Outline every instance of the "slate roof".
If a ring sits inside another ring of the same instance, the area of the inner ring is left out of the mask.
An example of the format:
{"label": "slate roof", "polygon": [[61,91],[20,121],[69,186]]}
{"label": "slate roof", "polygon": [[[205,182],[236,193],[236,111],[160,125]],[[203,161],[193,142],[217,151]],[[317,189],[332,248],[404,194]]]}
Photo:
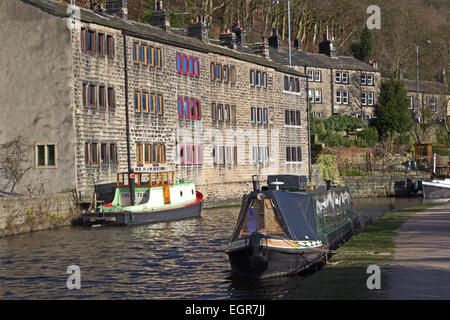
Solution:
{"label": "slate roof", "polygon": [[[437,82],[429,81],[419,80],[419,92],[427,93],[440,94],[445,94],[446,92],[446,84],[441,82]],[[417,92],[417,80],[404,79],[405,85],[405,89],[406,87],[407,91]]]}
{"label": "slate roof", "polygon": [[[332,58],[325,54],[310,53],[296,50],[295,48],[292,48],[292,65],[323,68],[328,68],[346,70],[351,70],[371,72],[380,72],[379,70],[366,63],[363,62],[353,57],[347,56],[339,56],[336,58]],[[283,48],[281,52],[274,48],[270,48],[270,58],[277,63],[288,65],[289,63],[289,56],[288,49]]]}
{"label": "slate roof", "polygon": [[[127,35],[151,41],[172,45],[178,47],[205,53],[213,53],[226,56],[267,67],[273,68],[278,71],[298,76],[306,77],[306,75],[284,65],[254,54],[250,54],[235,51],[223,46],[204,43],[197,39],[180,35],[180,32],[167,32],[160,28],[130,20],[125,20],[120,18],[115,15],[109,15],[102,13],[98,13],[88,9],[80,8],[80,21],[88,23],[92,23],[121,30]],[[32,5],[49,14],[63,18],[67,18],[71,16],[72,12],[68,11],[68,5],[63,3],[50,0],[21,0],[23,3]]]}

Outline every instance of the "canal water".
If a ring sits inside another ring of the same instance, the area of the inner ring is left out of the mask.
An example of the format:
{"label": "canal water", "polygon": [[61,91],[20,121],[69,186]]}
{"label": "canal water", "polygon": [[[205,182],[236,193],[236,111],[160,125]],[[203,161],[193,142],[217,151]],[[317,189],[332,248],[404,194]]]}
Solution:
{"label": "canal water", "polygon": [[[263,280],[252,280],[232,277],[229,262],[225,251],[239,211],[239,207],[204,209],[201,218],[180,221],[125,227],[92,228],[77,226],[41,231],[0,239],[0,299],[274,299],[281,298],[292,289],[300,285],[305,275]],[[354,199],[354,210],[363,215],[379,215],[394,208],[399,209],[420,204],[422,199]],[[69,290],[66,283],[71,274],[67,273],[68,266],[80,267],[81,286],[79,290]]]}

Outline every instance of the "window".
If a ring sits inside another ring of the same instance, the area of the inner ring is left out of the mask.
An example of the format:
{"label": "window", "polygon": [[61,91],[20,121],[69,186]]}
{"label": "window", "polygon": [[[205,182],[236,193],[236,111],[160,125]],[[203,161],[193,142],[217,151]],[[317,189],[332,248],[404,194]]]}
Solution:
{"label": "window", "polygon": [[314,103],[315,100],[314,95],[314,89],[308,89],[308,93],[309,101],[312,103]]}
{"label": "window", "polygon": [[268,73],[264,72],[262,74],[262,86],[263,88],[267,88],[267,74]]}
{"label": "window", "polygon": [[257,88],[258,86],[258,89],[261,85],[261,73],[260,71],[256,71],[256,79],[255,84]]}
{"label": "window", "polygon": [[234,84],[236,83],[236,71],[234,66],[230,66],[230,75],[231,83]]}
{"label": "window", "polygon": [[147,53],[147,57],[148,65],[151,66],[155,66],[155,61],[154,48],[150,46],[148,46]]}
{"label": "window", "polygon": [[268,110],[269,109],[265,108],[263,110],[263,124],[268,124]]}
{"label": "window", "polygon": [[336,72],[335,81],[337,83],[341,83],[342,79],[342,73],[340,72]]}
{"label": "window", "polygon": [[368,95],[368,104],[369,106],[373,106],[374,104],[374,94],[371,92],[369,92]]}
{"label": "window", "polygon": [[88,31],[87,32],[86,45],[86,49],[88,53],[93,54],[95,54],[95,32],[90,30]]}
{"label": "window", "polygon": [[211,119],[214,121],[218,119],[217,114],[216,104],[214,103],[212,103],[211,106]]}
{"label": "window", "polygon": [[436,98],[432,97],[430,97],[429,100],[429,104],[430,108],[432,111],[436,111]]}
{"label": "window", "polygon": [[224,114],[224,119],[229,122],[230,122],[231,118],[230,110],[230,106],[227,104],[225,105]]}
{"label": "window", "polygon": [[161,68],[161,49],[157,48],[155,48],[154,51],[154,66],[158,68]]}
{"label": "window", "polygon": [[190,116],[191,118],[195,118],[196,117],[195,102],[194,100],[189,100]]}
{"label": "window", "polygon": [[194,61],[192,57],[190,57],[188,58],[189,64],[189,75],[193,76],[194,74]]}
{"label": "window", "polygon": [[218,104],[217,107],[218,120],[221,121],[225,120],[224,119],[224,113],[223,104]]}
{"label": "window", "polygon": [[95,95],[96,90],[96,86],[94,85],[89,85],[88,88],[88,99],[89,107],[96,107],[96,93]]}
{"label": "window", "polygon": [[347,91],[343,91],[342,102],[344,104],[349,104],[349,92]]}
{"label": "window", "polygon": [[90,154],[91,163],[90,164],[94,165],[98,165],[99,164],[98,149],[98,143],[94,142],[95,143],[91,143],[90,148],[91,148],[90,151],[91,151]]}
{"label": "window", "polygon": [[255,107],[251,107],[251,123],[255,124],[256,122],[256,109]]}
{"label": "window", "polygon": [[255,86],[255,72],[254,70],[250,70],[250,86],[253,87]]}
{"label": "window", "polygon": [[215,80],[218,81],[222,81],[222,65],[220,64],[215,64]]}
{"label": "window", "polygon": [[139,63],[139,59],[138,52],[139,44],[137,43],[133,43],[133,62],[135,63]]}
{"label": "window", "polygon": [[342,102],[342,91],[336,91],[336,102],[337,104],[341,104]]}
{"label": "window", "polygon": [[210,75],[211,81],[214,81],[215,79],[215,65],[216,64],[212,63],[210,65]]}
{"label": "window", "polygon": [[136,144],[136,161],[138,165],[142,165],[144,160],[143,159],[143,144]]}
{"label": "window", "polygon": [[155,104],[156,106],[156,101],[155,94],[151,93],[153,94],[150,94],[149,102],[149,106],[150,110],[149,111],[154,114],[156,111]]}
{"label": "window", "polygon": [[186,56],[182,56],[181,60],[182,62],[182,73],[184,74],[188,74],[188,57]]}
{"label": "window", "polygon": [[414,109],[414,98],[413,96],[409,96],[410,104],[409,109],[412,110]]}
{"label": "window", "polygon": [[149,164],[151,163],[152,149],[152,145],[150,144],[145,144],[144,147],[144,162],[145,164]]}
{"label": "window", "polygon": [[300,92],[300,88],[299,79],[297,78],[295,78],[295,92],[299,92],[298,93]]}
{"label": "window", "polygon": [[46,144],[40,144],[40,143],[35,145],[35,164],[37,168],[56,168],[56,144],[52,143]]}
{"label": "window", "polygon": [[146,65],[147,65],[147,46],[142,44],[141,44],[139,48],[139,60],[141,64]]}
{"label": "window", "polygon": [[284,89],[285,91],[289,91],[290,86],[289,83],[289,77],[285,76],[284,79]]}
{"label": "window", "polygon": [[361,76],[361,85],[366,85],[367,80],[366,82],[366,80],[367,78],[365,73],[362,73]]}
{"label": "window", "polygon": [[160,115],[164,114],[163,113],[163,102],[162,95],[159,94],[155,96],[155,100],[156,100],[155,104],[156,108],[156,113]]}
{"label": "window", "polygon": [[135,91],[134,97],[135,109],[136,112],[141,112],[141,93],[139,91]]}
{"label": "window", "polygon": [[142,97],[141,110],[142,112],[147,113],[148,113],[149,109],[149,93],[147,92],[143,92],[141,96]]}
{"label": "window", "polygon": [[104,47],[105,43],[105,34],[99,33],[98,32],[97,39],[97,51],[98,55],[103,56],[105,53]]}
{"label": "window", "polygon": [[301,115],[299,110],[285,110],[285,125],[290,126],[300,126],[301,124]]}
{"label": "window", "polygon": [[179,117],[183,117],[183,100],[182,98],[178,98],[178,115]]}
{"label": "window", "polygon": [[293,147],[289,146],[287,147],[286,148],[286,162],[289,163],[296,163],[300,164],[302,160],[301,147],[297,146],[298,147]]}
{"label": "window", "polygon": [[314,81],[319,82],[321,82],[321,71],[319,70],[315,70],[314,75]]}
{"label": "window", "polygon": [[178,73],[181,73],[182,72],[181,61],[181,56],[180,54],[176,54],[176,69]]}
{"label": "window", "polygon": [[361,105],[365,106],[366,104],[367,106],[367,93],[365,92],[361,92]]}
{"label": "window", "polygon": [[107,90],[108,92],[108,109],[110,110],[114,110],[115,108],[115,97],[114,88],[110,87],[109,86]]}
{"label": "window", "polygon": [[198,59],[194,59],[194,75],[195,77],[199,77],[199,61]]}
{"label": "window", "polygon": [[262,108],[257,108],[257,122],[258,124],[262,124]]}
{"label": "window", "polygon": [[322,90],[320,89],[316,89],[315,92],[315,103],[322,103]]}
{"label": "window", "polygon": [[189,113],[189,101],[188,99],[184,99],[183,102],[183,111],[184,109],[183,113],[184,117],[188,117],[190,116]]}
{"label": "window", "polygon": [[226,83],[230,82],[229,81],[229,67],[228,65],[224,65],[223,68],[223,81]]}
{"label": "window", "polygon": [[100,162],[103,166],[104,165],[109,163],[108,149],[108,145],[105,143],[101,143],[100,146]]}
{"label": "window", "polygon": [[369,74],[367,76],[367,85],[373,86],[371,85],[375,84],[373,82],[373,75]]}
{"label": "window", "polygon": [[314,81],[314,70],[308,70],[308,80],[310,81]]}
{"label": "window", "polygon": [[201,108],[200,101],[195,101],[196,111],[196,118],[199,119],[201,118]]}
{"label": "window", "polygon": [[86,30],[85,28],[81,28],[80,41],[81,39],[81,49],[83,52],[86,51]]}
{"label": "window", "polygon": [[114,56],[114,45],[113,36],[107,35],[106,49],[106,53],[108,58],[113,58]]}
{"label": "window", "polygon": [[117,146],[115,143],[111,143],[109,146],[109,164],[118,164]]}
{"label": "window", "polygon": [[99,86],[99,91],[98,89],[99,95],[99,106],[101,109],[105,109],[106,107],[106,94],[105,87],[103,86]]}

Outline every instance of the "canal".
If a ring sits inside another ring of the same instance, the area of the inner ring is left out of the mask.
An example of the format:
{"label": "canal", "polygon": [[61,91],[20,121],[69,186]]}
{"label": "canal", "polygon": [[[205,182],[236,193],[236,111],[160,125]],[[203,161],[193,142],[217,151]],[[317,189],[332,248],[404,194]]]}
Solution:
{"label": "canal", "polygon": [[[301,275],[256,281],[231,277],[230,266],[225,251],[239,211],[238,207],[203,209],[202,217],[188,220],[129,227],[92,228],[73,226],[18,235],[13,237],[0,239],[0,299],[274,299],[281,298],[292,289],[300,285],[306,275]],[[392,208],[401,209],[420,204],[422,199],[354,199],[354,210],[363,215],[381,215]],[[80,267],[81,281],[81,290],[68,290],[66,283],[68,277],[67,268],[74,265]]]}

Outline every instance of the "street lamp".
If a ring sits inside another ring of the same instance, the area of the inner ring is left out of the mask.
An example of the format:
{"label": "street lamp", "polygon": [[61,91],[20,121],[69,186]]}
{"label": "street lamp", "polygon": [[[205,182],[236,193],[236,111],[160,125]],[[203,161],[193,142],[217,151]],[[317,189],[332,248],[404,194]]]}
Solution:
{"label": "street lamp", "polygon": [[[420,110],[419,91],[419,46],[420,45],[416,44],[416,72],[417,98],[417,104],[418,116],[418,120],[419,124],[421,121],[420,114]],[[426,43],[430,44],[432,42],[429,40],[425,40]]]}

